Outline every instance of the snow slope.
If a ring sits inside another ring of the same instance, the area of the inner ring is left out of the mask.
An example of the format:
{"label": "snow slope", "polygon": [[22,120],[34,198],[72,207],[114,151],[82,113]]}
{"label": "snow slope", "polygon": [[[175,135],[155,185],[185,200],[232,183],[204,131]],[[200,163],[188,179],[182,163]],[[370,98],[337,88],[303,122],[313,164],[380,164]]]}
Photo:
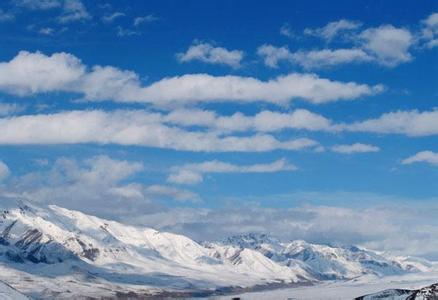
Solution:
{"label": "snow slope", "polygon": [[315,278],[322,280],[329,280],[350,279],[365,275],[371,274],[379,277],[393,275],[399,275],[408,272],[424,272],[430,270],[430,263],[422,260],[406,257],[393,257],[354,246],[335,246],[312,244],[300,240],[287,242],[282,242],[277,239],[264,234],[252,234],[230,237],[219,244],[230,245],[241,248],[252,249],[257,251],[279,264],[294,267],[298,265],[305,270]]}
{"label": "snow slope", "polygon": [[0,282],[0,299],[5,300],[28,300],[28,297],[25,296],[17,291],[13,288],[6,284],[2,282]]}

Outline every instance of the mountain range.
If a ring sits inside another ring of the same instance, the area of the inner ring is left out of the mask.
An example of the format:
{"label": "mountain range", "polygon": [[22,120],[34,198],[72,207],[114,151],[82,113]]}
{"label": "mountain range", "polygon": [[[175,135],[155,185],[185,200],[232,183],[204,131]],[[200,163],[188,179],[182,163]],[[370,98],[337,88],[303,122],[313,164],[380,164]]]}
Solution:
{"label": "mountain range", "polygon": [[222,241],[196,242],[186,236],[123,224],[52,205],[48,206],[37,205],[27,200],[5,197],[0,202],[0,280],[12,291],[17,290],[27,296],[41,298],[61,298],[82,296],[91,297],[116,297],[126,295],[133,297],[150,297],[158,295],[185,296],[204,296],[256,290],[267,288],[309,285],[336,280],[349,280],[363,276],[373,276],[378,277],[428,271],[432,265],[428,261],[407,257],[396,257],[354,246],[328,245],[314,244],[299,240],[286,242],[265,234],[253,233],[230,237]]}

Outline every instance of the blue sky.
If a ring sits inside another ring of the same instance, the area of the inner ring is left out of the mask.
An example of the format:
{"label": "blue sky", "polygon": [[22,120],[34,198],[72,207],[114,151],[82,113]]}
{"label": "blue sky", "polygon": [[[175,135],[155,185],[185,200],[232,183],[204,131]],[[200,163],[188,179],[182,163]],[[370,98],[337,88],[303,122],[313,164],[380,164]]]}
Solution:
{"label": "blue sky", "polygon": [[[430,241],[438,236],[438,226],[431,212],[437,211],[438,147],[437,75],[438,71],[438,5],[436,1],[220,1],[139,1],[11,0],[0,4],[0,161],[1,193],[5,196],[25,197],[37,202],[52,203],[110,218],[187,234],[198,239],[220,238],[229,234],[251,231],[265,231],[282,235],[287,238],[303,238],[311,241],[357,243],[384,250],[438,257],[438,246]],[[404,241],[396,237],[410,229]],[[426,231],[422,238],[414,237],[417,231]],[[294,226],[299,233],[283,233]]]}

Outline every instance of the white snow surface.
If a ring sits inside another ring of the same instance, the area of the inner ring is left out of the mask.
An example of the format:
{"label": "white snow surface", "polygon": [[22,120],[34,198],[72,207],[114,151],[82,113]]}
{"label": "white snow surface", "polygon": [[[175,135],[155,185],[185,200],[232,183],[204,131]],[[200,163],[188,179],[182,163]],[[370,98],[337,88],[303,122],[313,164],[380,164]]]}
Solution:
{"label": "white snow surface", "polygon": [[[438,282],[438,268],[436,266],[434,270],[422,273],[413,273],[402,275],[389,276],[381,278],[369,275],[354,280],[327,282],[321,283],[313,286],[309,286],[274,290],[268,291],[246,293],[232,296],[244,300],[287,300],[291,299],[298,300],[349,300],[366,295],[379,296],[378,298],[366,297],[366,300],[374,299],[385,300],[405,300],[406,296],[398,296],[394,293],[389,293],[386,298],[381,296],[383,291],[394,289],[420,290]],[[216,297],[211,297],[208,299],[221,300],[229,300],[231,296],[220,296]],[[428,300],[436,298],[425,298],[418,295],[415,299]]]}
{"label": "white snow surface", "polygon": [[10,286],[2,282],[0,282],[0,299],[3,300],[28,300],[29,298],[24,295],[20,293]]}

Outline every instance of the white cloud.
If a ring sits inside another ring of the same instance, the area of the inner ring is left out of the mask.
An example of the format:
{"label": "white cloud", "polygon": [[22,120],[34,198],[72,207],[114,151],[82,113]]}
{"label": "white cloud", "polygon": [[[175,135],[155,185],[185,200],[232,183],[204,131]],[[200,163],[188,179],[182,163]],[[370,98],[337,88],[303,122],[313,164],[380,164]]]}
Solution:
{"label": "white cloud", "polygon": [[363,31],[357,36],[360,41],[359,45],[352,48],[338,49],[332,49],[310,50],[311,51],[300,50],[292,53],[287,47],[277,47],[265,44],[259,47],[257,51],[258,55],[264,59],[264,63],[270,67],[277,67],[279,62],[284,61],[301,66],[306,69],[310,69],[334,66],[342,64],[374,62],[387,67],[393,67],[411,60],[412,56],[409,52],[410,48],[414,43],[414,38],[409,30],[402,28],[397,28],[391,25],[384,25],[376,28],[370,28]]}
{"label": "white cloud", "polygon": [[61,23],[68,23],[80,21],[83,21],[91,19],[91,16],[84,5],[81,0],[64,0],[62,7],[62,14],[58,17],[58,21]]}
{"label": "white cloud", "polygon": [[[266,208],[253,203],[247,205],[237,204],[221,209],[176,209],[166,212],[159,212],[142,217],[128,219],[129,221],[145,225],[153,226],[158,229],[185,234],[197,240],[221,239],[230,235],[252,232],[256,232],[272,234],[283,239],[300,239],[317,243],[337,243],[351,245],[359,245],[367,248],[385,251],[390,251],[395,254],[407,255],[430,256],[436,258],[438,254],[438,223],[436,217],[438,208],[431,199],[421,202],[417,199],[414,205],[409,205],[399,199],[393,199],[389,202],[383,198],[380,203],[368,206],[350,207],[319,205],[307,205],[299,207],[283,208]],[[349,194],[350,199],[358,198],[362,204],[370,200],[370,196]],[[335,192],[330,199],[338,199]]]}
{"label": "white cloud", "polygon": [[301,129],[315,131],[332,131],[332,121],[320,115],[316,114],[304,109],[297,109],[291,112],[286,113],[264,110],[252,116],[244,115],[239,112],[229,116],[217,116],[216,112],[196,109],[179,109],[171,112],[167,115],[162,117],[163,122],[174,124],[181,126],[197,126],[211,128],[209,129],[225,132],[240,132],[244,131],[273,132],[280,131],[286,129]]}
{"label": "white cloud", "polygon": [[153,99],[157,102],[168,105],[172,104],[219,101],[247,102],[264,101],[279,104],[285,104],[294,99],[303,99],[316,104],[342,100],[349,100],[382,92],[384,87],[380,85],[372,86],[350,82],[341,82],[320,78],[316,75],[310,74],[291,73],[291,74],[266,81],[262,81],[251,77],[229,76],[214,76],[203,74],[184,75],[179,77],[165,78],[143,89],[141,94],[136,97],[138,102],[144,99]]}
{"label": "white cloud", "polygon": [[214,64],[222,64],[230,66],[234,68],[239,68],[245,52],[238,50],[230,50],[220,47],[215,47],[208,43],[196,43],[191,45],[185,53],[177,53],[177,59],[181,62],[200,61],[205,63]]}
{"label": "white cloud", "polygon": [[0,182],[2,181],[9,176],[10,172],[8,167],[4,162],[0,160]]}
{"label": "white cloud", "polygon": [[0,103],[0,117],[2,116],[6,116],[15,114],[21,112],[25,109],[25,106],[15,103]]}
{"label": "white cloud", "polygon": [[362,24],[359,22],[343,19],[329,23],[325,26],[320,28],[313,29],[307,28],[303,32],[308,35],[312,35],[320,37],[326,40],[326,41],[330,41],[342,32],[351,31],[359,28]]}
{"label": "white cloud", "polygon": [[6,22],[13,21],[15,18],[14,14],[13,14],[9,12],[3,11],[1,8],[0,11],[0,23],[2,22]]}
{"label": "white cloud", "polygon": [[0,144],[67,144],[86,143],[132,145],[190,151],[219,152],[256,152],[271,151],[276,149],[295,150],[317,147],[319,144],[313,140],[306,138],[300,138],[291,140],[281,141],[270,135],[264,134],[259,134],[247,136],[224,136],[215,132],[189,131],[174,127],[165,125],[160,122],[161,115],[149,113],[144,111],[122,111],[106,112],[105,111],[73,111],[50,114],[28,115],[0,119]]}
{"label": "white cloud", "polygon": [[[356,32],[350,34],[349,41],[354,42],[354,46],[350,48],[310,50],[299,50],[295,52],[291,52],[287,47],[277,47],[265,44],[259,47],[257,53],[264,59],[264,63],[270,67],[277,67],[279,62],[284,61],[301,66],[306,69],[318,68],[350,63],[363,63],[374,62],[387,67],[394,67],[400,64],[412,60],[412,56],[409,50],[415,44],[415,39],[413,35],[408,29],[395,27],[391,25],[383,25],[379,27],[366,29],[358,33]],[[345,20],[339,20],[341,21],[329,23],[324,27],[316,29],[306,29],[304,33],[323,37],[325,40],[330,41],[342,32],[358,29],[362,24]],[[433,32],[438,29],[431,29],[434,23],[434,16],[432,15],[422,23],[427,24],[423,30],[424,36],[432,40]]]}
{"label": "white cloud", "polygon": [[166,181],[179,184],[194,184],[202,182],[204,174],[213,173],[270,173],[284,171],[292,171],[297,169],[297,167],[289,163],[284,158],[267,164],[238,165],[216,160],[203,162],[201,163],[189,164],[172,168],[172,172]]}
{"label": "white cloud", "polygon": [[328,49],[305,51],[290,52],[287,47],[277,47],[265,44],[259,47],[257,51],[258,55],[262,57],[266,65],[274,68],[278,67],[278,62],[285,61],[290,63],[299,65],[306,69],[313,69],[334,66],[342,64],[366,62],[374,61],[372,60],[374,59],[361,49],[354,48],[350,49],[338,49],[334,50]]}
{"label": "white cloud", "polygon": [[391,25],[383,25],[376,28],[370,28],[363,31],[358,37],[363,40],[363,48],[370,52],[370,53],[376,57],[377,62],[385,66],[392,67],[402,63],[410,61],[413,58],[409,52],[410,47],[414,44],[414,39],[409,30],[402,28],[397,28]]}
{"label": "white cloud", "polygon": [[126,16],[126,14],[121,12],[115,12],[109,15],[106,15],[101,18],[104,23],[111,23],[117,19],[118,18]]}
{"label": "white cloud", "polygon": [[136,26],[140,26],[141,24],[154,22],[155,21],[159,18],[152,14],[147,15],[142,17],[136,17],[133,22],[133,25]]}
{"label": "white cloud", "polygon": [[423,26],[422,33],[422,38],[426,40],[426,43],[427,47],[432,48],[438,46],[438,13],[432,13],[432,14],[428,16],[425,20],[422,21]]}
{"label": "white cloud", "polygon": [[417,110],[412,110],[410,111],[401,111],[386,113],[377,118],[358,122],[347,125],[345,124],[335,126],[340,130],[383,133],[404,134],[410,136],[419,136],[438,135],[438,110],[428,111],[421,112]]}
{"label": "white cloud", "polygon": [[9,62],[0,62],[0,91],[22,96],[46,92],[74,92],[82,94],[89,100],[111,100],[123,102],[137,102],[150,103],[160,106],[183,105],[206,102],[252,102],[263,101],[283,105],[294,99],[302,99],[316,104],[342,100],[350,100],[383,92],[383,85],[370,86],[353,82],[342,82],[321,78],[314,74],[293,73],[266,81],[262,81],[252,77],[230,76],[215,76],[204,74],[190,74],[181,76],[164,78],[147,86],[142,86],[139,76],[134,72],[122,70],[109,66],[95,66],[90,69],[74,56],[66,53],[55,53],[50,56],[37,52],[33,53],[22,51]]}
{"label": "white cloud", "polygon": [[159,198],[163,197],[182,202],[200,202],[201,200],[200,196],[190,191],[169,186],[161,185],[151,185],[153,186],[148,186],[145,190],[147,194],[154,198]]}
{"label": "white cloud", "polygon": [[21,95],[28,95],[36,93],[64,90],[69,89],[69,86],[80,79],[85,74],[85,68],[77,58],[72,55],[65,53],[56,53],[50,56],[47,56],[40,53],[30,53],[22,50],[18,55],[8,62],[4,62],[0,63],[0,89],[6,92]]}
{"label": "white cloud", "polygon": [[437,153],[430,151],[423,151],[419,152],[414,155],[407,158],[402,161],[402,164],[410,164],[414,163],[423,162],[433,165],[438,165],[438,153]]}
{"label": "white cloud", "polygon": [[81,160],[66,158],[58,158],[50,166],[44,166],[42,170],[33,171],[18,177],[9,178],[7,189],[0,192],[12,193],[36,202],[46,204],[55,204],[60,206],[114,219],[133,214],[138,215],[139,212],[152,211],[159,206],[151,201],[155,199],[151,193],[147,191],[147,187],[132,181],[131,177],[137,174],[143,170],[143,164],[139,162],[113,159],[105,155],[101,155]]}
{"label": "white cloud", "polygon": [[376,146],[366,144],[358,143],[353,143],[355,144],[347,145],[335,145],[330,149],[334,152],[346,154],[362,153],[373,152],[379,152],[380,148]]}

